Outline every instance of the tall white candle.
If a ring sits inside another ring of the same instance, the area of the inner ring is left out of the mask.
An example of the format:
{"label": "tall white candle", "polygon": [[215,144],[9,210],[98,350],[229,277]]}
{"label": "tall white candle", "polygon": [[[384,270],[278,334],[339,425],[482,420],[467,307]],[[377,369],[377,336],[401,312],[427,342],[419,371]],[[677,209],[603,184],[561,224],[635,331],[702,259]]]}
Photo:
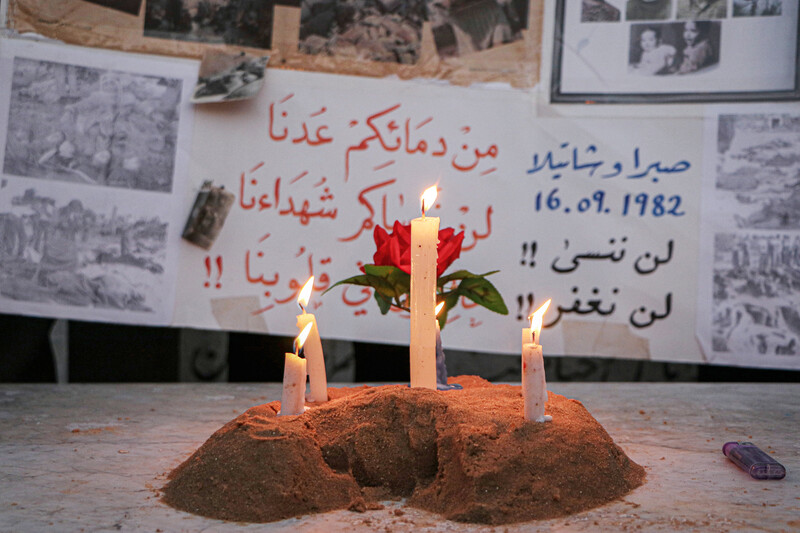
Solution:
{"label": "tall white candle", "polygon": [[524,406],[524,419],[539,422],[544,422],[553,418],[545,415],[545,405],[547,398],[546,382],[544,368],[542,347],[539,343],[543,316],[549,305],[550,299],[531,316],[531,324],[530,333],[523,329],[522,362],[522,387]]}
{"label": "tall white candle", "polygon": [[426,190],[422,197],[422,217],[411,220],[411,255],[410,309],[410,383],[412,387],[423,387],[436,390],[436,368],[435,364],[436,350],[435,308],[436,304],[437,256],[439,217],[425,217],[425,211],[432,206],[436,198],[436,186]]}
{"label": "tall white candle", "polygon": [[291,415],[298,415],[303,413],[305,408],[306,368],[306,359],[300,356],[303,344],[310,330],[310,325],[307,325],[295,341],[295,353],[286,352],[285,357],[285,362],[281,403],[280,416]]}
{"label": "tall white candle", "polygon": [[303,312],[301,315],[297,315],[297,326],[301,331],[310,323],[311,329],[304,344],[304,352],[307,363],[309,386],[308,400],[312,402],[328,402],[326,370],[323,351],[316,321],[315,315],[305,312],[308,304],[313,286],[314,276],[311,276],[302,289],[297,300]]}

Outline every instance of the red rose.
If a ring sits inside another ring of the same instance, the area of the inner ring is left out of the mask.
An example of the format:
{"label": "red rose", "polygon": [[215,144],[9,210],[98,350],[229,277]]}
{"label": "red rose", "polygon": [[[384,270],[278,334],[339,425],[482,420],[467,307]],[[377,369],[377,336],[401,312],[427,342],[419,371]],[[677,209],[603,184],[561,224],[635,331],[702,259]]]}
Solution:
{"label": "red rose", "polygon": [[437,277],[441,276],[442,274],[460,255],[462,244],[464,237],[464,232],[462,231],[456,234],[454,228],[446,228],[438,232],[437,261]]}
{"label": "red rose", "polygon": [[[374,230],[374,238],[377,249],[373,257],[374,264],[380,266],[393,265],[410,275],[410,255],[411,225],[401,225],[399,221],[395,221],[392,234],[387,233],[379,224]],[[453,228],[446,228],[438,231],[437,260],[437,278],[459,257],[464,236],[464,231],[456,234]]]}

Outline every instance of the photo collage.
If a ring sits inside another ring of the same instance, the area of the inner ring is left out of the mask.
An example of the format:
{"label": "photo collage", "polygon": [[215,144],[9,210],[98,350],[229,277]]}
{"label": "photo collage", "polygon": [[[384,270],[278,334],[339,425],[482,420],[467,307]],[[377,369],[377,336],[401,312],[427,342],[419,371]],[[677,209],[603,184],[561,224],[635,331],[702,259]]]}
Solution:
{"label": "photo collage", "polygon": [[237,45],[265,49],[273,47],[272,38],[274,8],[280,4],[301,9],[298,33],[298,51],[303,54],[333,56],[411,65],[416,64],[420,58],[423,23],[430,21],[437,53],[442,57],[458,57],[520,40],[528,19],[528,0],[189,0],[149,0],[145,6],[144,36],[149,37]]}
{"label": "photo collage", "polygon": [[[556,29],[554,34],[551,79],[551,102],[673,103],[777,100],[796,100],[800,95],[800,77],[798,69],[798,0],[585,0],[570,2],[559,0],[555,5]],[[742,38],[753,34],[760,35],[758,40]]]}
{"label": "photo collage", "polygon": [[797,305],[797,296],[800,292],[800,157],[796,154],[800,141],[800,115],[779,110],[766,110],[750,113],[724,111],[709,119],[708,132],[709,142],[714,144],[713,162],[708,162],[709,174],[706,178],[706,191],[715,208],[707,214],[703,225],[704,241],[714,251],[709,263],[704,269],[710,279],[711,307],[698,314],[700,320],[711,320],[709,325],[697,324],[702,331],[709,326],[710,345],[706,350],[708,360],[736,364],[758,360],[762,364],[783,364],[800,354],[800,310]]}
{"label": "photo collage", "polygon": [[68,62],[55,58],[50,47],[33,47],[4,43],[0,93],[8,95],[0,101],[0,171],[2,175],[0,202],[0,303],[10,311],[129,323],[167,324],[172,313],[177,254],[170,246],[179,237],[174,202],[183,193],[187,136],[191,130],[191,115],[186,96],[192,68],[155,68],[143,62],[118,63],[105,60],[97,53],[85,53]]}
{"label": "photo collage", "polygon": [[733,17],[782,16],[782,0],[728,0],[630,0],[624,1],[582,0],[580,23],[629,22],[628,68],[630,72],[645,76],[686,75],[713,68],[720,62],[722,27],[725,19]]}

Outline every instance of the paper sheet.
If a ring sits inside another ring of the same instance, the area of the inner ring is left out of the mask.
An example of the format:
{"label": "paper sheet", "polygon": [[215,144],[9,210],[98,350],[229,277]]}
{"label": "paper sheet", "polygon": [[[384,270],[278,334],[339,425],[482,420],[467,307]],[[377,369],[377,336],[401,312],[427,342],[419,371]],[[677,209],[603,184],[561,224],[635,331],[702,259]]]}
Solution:
{"label": "paper sheet", "polygon": [[2,254],[4,265],[0,292],[4,312],[131,323],[169,325],[173,313],[183,195],[191,140],[192,111],[187,102],[197,67],[185,64],[168,64],[119,54],[55,45],[6,40],[0,41],[0,94],[6,95],[0,105],[0,145],[3,149],[0,207],[4,239]]}
{"label": "paper sheet", "polygon": [[709,252],[702,254],[699,276],[698,317],[697,332],[707,361],[719,364],[790,368],[800,368],[800,211],[800,104],[716,107],[709,110],[705,130],[706,170],[704,174],[703,198],[702,247]]}
{"label": "paper sheet", "polygon": [[[192,188],[212,177],[238,197],[214,246],[208,251],[183,245],[178,291],[184,304],[177,309],[176,325],[219,327],[206,301],[257,295],[247,312],[263,316],[273,334],[295,335],[296,293],[311,274],[317,276],[309,310],[315,312],[322,337],[407,344],[408,314],[394,311],[382,317],[369,291],[347,285],[322,294],[332,283],[359,273],[359,263],[371,263],[374,252],[373,231],[377,224],[391,231],[394,220],[407,221],[419,215],[419,194],[435,182],[441,190],[432,216],[440,216],[442,226],[465,232],[462,255],[451,268],[480,273],[501,270],[489,278],[503,296],[510,313],[503,317],[465,300],[452,310],[442,336],[446,347],[504,353],[519,353],[519,336],[527,315],[547,298],[554,298],[543,335],[545,353],[558,354],[567,350],[562,329],[569,320],[620,325],[637,341],[622,355],[688,361],[701,357],[694,336],[696,293],[697,232],[702,165],[700,120],[685,118],[646,121],[635,119],[548,119],[534,116],[529,95],[520,92],[478,90],[296,72],[268,71],[264,90],[256,100],[197,109]],[[601,337],[612,330],[603,325],[597,333]],[[246,321],[232,329],[247,329]]]}

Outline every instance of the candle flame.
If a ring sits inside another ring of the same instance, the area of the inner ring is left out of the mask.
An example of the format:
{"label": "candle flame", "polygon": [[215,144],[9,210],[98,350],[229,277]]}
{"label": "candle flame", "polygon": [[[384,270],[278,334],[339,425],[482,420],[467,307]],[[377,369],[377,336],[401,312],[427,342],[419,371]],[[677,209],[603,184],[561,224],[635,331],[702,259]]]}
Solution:
{"label": "candle flame", "polygon": [[551,300],[549,298],[546,302],[529,317],[531,321],[531,328],[533,335],[533,343],[537,345],[542,327],[543,316],[547,310],[550,304]]}
{"label": "candle flame", "polygon": [[445,302],[443,301],[438,304],[437,305],[435,309],[435,316],[439,316],[438,315],[444,306],[445,304]]}
{"label": "candle flame", "polygon": [[293,348],[296,355],[300,352],[309,334],[314,323],[313,321],[310,321],[303,329],[296,339],[295,339]]}
{"label": "candle flame", "polygon": [[424,191],[421,197],[422,209],[422,213],[424,217],[426,211],[430,209],[434,204],[436,200],[437,196],[437,188],[435,185],[430,187]]}
{"label": "candle flame", "polygon": [[297,300],[298,304],[305,314],[305,309],[308,304],[313,287],[314,277],[313,274],[308,280],[303,287],[300,292]]}

